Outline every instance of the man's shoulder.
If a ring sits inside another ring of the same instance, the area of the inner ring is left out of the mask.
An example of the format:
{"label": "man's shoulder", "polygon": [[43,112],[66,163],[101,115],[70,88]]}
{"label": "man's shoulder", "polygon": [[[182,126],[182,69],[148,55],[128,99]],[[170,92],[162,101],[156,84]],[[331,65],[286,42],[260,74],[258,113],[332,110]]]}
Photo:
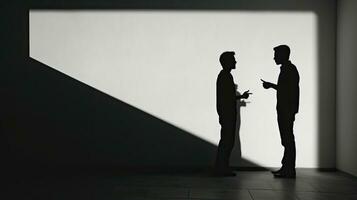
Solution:
{"label": "man's shoulder", "polygon": [[300,76],[296,66],[292,63],[290,63],[289,66],[289,77],[295,81],[297,81],[298,84],[300,77]]}
{"label": "man's shoulder", "polygon": [[221,70],[218,76],[218,78],[222,78],[223,79],[231,77],[231,74],[230,73],[223,70]]}
{"label": "man's shoulder", "polygon": [[287,67],[288,68],[286,68],[288,72],[294,74],[298,74],[298,71],[296,65],[294,65],[294,64],[290,62]]}
{"label": "man's shoulder", "polygon": [[288,64],[288,65],[291,70],[297,71],[297,69],[296,65],[291,62]]}

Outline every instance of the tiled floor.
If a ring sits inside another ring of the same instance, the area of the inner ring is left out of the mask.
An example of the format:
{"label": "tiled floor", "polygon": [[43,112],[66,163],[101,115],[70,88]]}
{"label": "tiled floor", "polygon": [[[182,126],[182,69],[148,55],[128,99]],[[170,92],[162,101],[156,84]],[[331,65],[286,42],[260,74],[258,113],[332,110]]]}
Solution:
{"label": "tiled floor", "polygon": [[357,200],[357,178],[340,172],[321,172],[310,169],[298,169],[296,179],[274,179],[269,171],[238,171],[236,177],[212,177],[205,173],[183,173],[167,174],[154,173],[123,175],[69,175],[50,175],[39,178],[25,178],[12,184],[8,191],[11,197],[6,199],[74,199],[79,200],[84,199],[113,200],[154,200],[159,199],[186,200],[190,199],[201,200],[281,200]]}

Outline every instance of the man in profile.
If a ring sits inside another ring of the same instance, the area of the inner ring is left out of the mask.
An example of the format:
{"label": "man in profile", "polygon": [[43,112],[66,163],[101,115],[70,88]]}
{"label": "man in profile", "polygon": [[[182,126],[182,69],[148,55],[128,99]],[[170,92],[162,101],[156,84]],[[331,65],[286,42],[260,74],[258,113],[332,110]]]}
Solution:
{"label": "man in profile", "polygon": [[274,48],[274,59],[276,64],[281,65],[280,72],[277,85],[263,80],[263,86],[265,89],[274,88],[277,92],[277,104],[276,108],[277,112],[277,118],[280,134],[282,146],[284,147],[284,153],[282,161],[282,167],[277,171],[273,171],[274,177],[281,178],[295,178],[296,174],[295,170],[296,150],[294,136],[293,131],[293,127],[296,113],[298,113],[299,105],[299,74],[297,69],[295,65],[291,63],[289,59],[290,53],[290,48],[286,45],[281,45]]}
{"label": "man in profile", "polygon": [[219,176],[235,176],[235,174],[229,167],[229,163],[230,155],[232,151],[234,145],[236,122],[236,103],[237,99],[247,99],[249,96],[249,90],[243,93],[243,95],[236,95],[235,83],[231,74],[231,70],[236,68],[235,52],[231,51],[222,53],[219,59],[223,69],[219,73],[216,84],[216,106],[219,117],[219,122],[221,126],[221,138],[219,142],[215,166],[215,174]]}

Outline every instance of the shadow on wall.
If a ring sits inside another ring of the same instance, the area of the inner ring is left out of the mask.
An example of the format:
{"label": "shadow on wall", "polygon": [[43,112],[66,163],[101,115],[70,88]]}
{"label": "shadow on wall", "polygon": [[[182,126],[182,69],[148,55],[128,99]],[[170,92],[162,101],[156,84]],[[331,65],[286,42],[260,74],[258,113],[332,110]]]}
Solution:
{"label": "shadow on wall", "polygon": [[[117,167],[131,168],[158,167],[162,168],[209,167],[213,165],[216,154],[216,146],[200,139],[166,122],[99,91],[51,68],[33,59],[29,59],[26,65],[18,69],[19,79],[16,89],[9,94],[11,102],[7,102],[10,107],[9,118],[5,118],[4,129],[8,134],[8,143],[11,147],[11,155],[15,155],[12,161],[18,165],[56,167],[61,166],[65,168],[73,166],[88,168]],[[231,157],[248,166],[256,166],[248,161],[241,159],[240,155],[235,154]],[[235,147],[240,153],[240,144]]]}

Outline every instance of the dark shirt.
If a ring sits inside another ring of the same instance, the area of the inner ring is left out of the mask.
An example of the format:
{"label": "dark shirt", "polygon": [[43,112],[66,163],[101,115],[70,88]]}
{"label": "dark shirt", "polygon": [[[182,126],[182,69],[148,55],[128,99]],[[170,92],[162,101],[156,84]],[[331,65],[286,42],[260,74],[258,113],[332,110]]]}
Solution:
{"label": "dark shirt", "polygon": [[222,70],[219,74],[217,79],[216,86],[216,101],[217,111],[221,122],[221,119],[225,119],[230,120],[234,119],[236,116],[236,91],[234,81],[232,76],[229,71]]}
{"label": "dark shirt", "polygon": [[282,65],[280,69],[281,69],[278,80],[277,87],[277,109],[278,113],[294,114],[298,113],[299,107],[299,74],[297,70],[296,66],[289,61],[287,64]]}

